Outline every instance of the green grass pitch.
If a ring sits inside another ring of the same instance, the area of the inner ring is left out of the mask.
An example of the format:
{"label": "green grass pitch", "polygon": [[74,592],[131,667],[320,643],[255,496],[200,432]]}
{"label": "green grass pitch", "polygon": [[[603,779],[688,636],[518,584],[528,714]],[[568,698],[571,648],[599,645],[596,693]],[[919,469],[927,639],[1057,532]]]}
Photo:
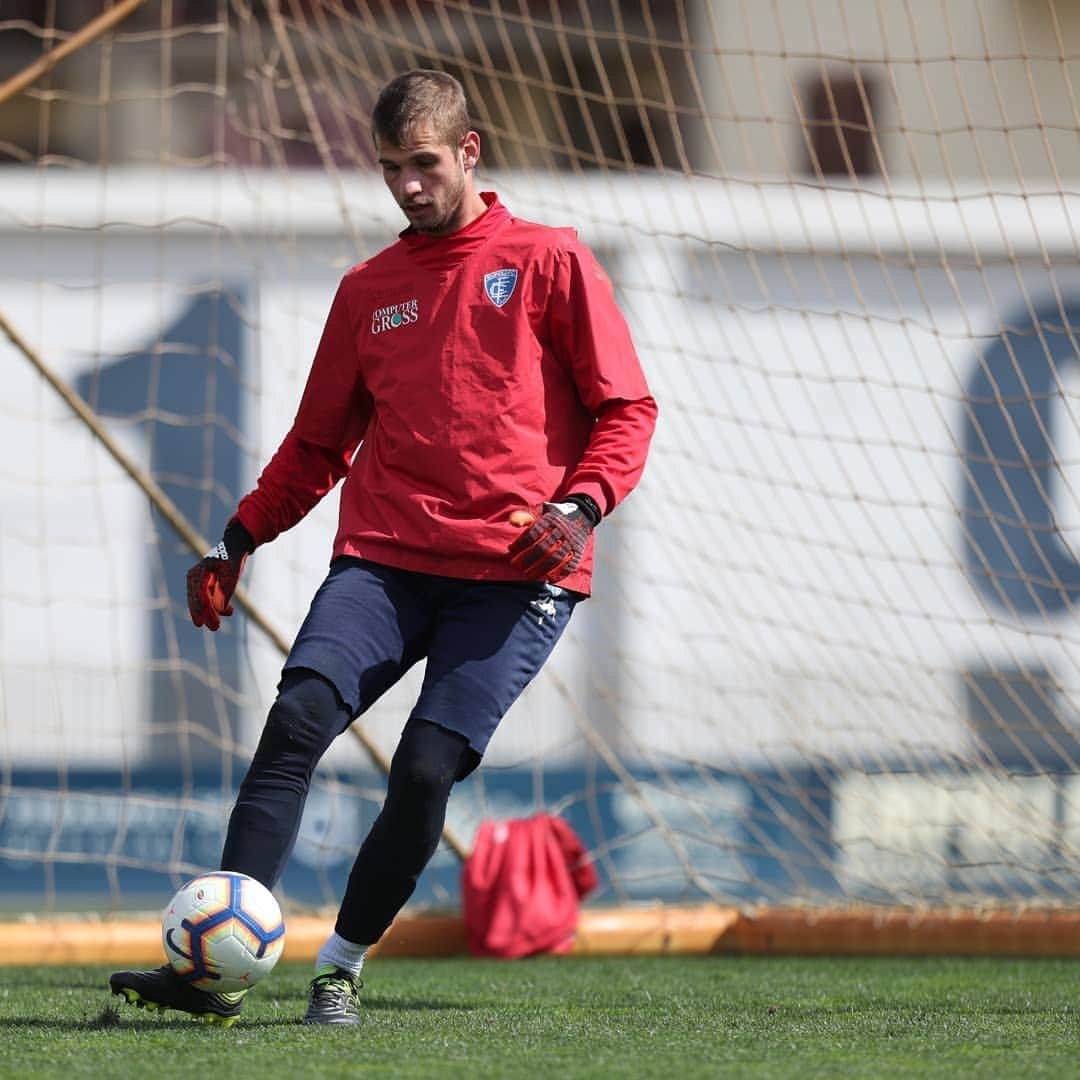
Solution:
{"label": "green grass pitch", "polygon": [[1066,960],[964,959],[810,959],[709,957],[705,958],[540,958],[509,963],[472,960],[374,960],[365,972],[364,1023],[359,1029],[312,1029],[301,1026],[309,967],[283,964],[249,998],[242,1020],[230,1029],[211,1027],[173,1013],[152,1014],[121,1004],[107,992],[107,968],[0,967],[0,1078],[44,1077],[271,1078],[370,1076],[401,1078],[677,1077],[984,1077],[1080,1076],[1080,963]]}

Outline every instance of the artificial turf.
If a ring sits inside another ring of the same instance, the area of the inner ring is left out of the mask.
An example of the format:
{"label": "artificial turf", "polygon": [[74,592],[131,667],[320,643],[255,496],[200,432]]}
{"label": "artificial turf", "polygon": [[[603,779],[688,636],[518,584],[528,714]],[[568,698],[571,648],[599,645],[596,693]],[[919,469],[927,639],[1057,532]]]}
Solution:
{"label": "artificial turf", "polygon": [[302,1027],[309,967],[283,964],[248,997],[242,1019],[230,1029],[210,1027],[175,1013],[149,1014],[108,994],[106,968],[0,967],[0,1077],[240,1077],[261,1080],[301,1077],[626,1077],[969,1077],[1080,1076],[1080,962],[1050,959],[809,959],[719,957],[545,958],[517,961],[376,959],[365,972],[364,1023],[356,1029]]}

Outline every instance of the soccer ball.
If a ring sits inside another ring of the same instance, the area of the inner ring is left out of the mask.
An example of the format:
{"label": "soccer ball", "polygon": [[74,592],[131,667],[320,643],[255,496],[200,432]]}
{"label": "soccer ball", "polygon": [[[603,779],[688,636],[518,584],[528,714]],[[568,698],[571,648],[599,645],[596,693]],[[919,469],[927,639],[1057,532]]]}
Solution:
{"label": "soccer ball", "polygon": [[280,908],[272,893],[256,880],[243,874],[223,871],[201,875],[188,882],[176,893],[164,913],[162,931],[166,954],[173,969],[191,986],[207,992],[232,992],[253,986],[273,969],[283,950],[285,929]]}

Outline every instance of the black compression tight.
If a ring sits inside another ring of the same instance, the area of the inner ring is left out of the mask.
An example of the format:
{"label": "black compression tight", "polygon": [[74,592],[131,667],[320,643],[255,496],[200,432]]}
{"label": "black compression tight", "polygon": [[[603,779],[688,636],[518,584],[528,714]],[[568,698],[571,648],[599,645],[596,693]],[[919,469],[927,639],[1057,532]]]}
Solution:
{"label": "black compression tight", "polygon": [[386,799],[354,862],[334,930],[342,937],[359,945],[377,942],[415,889],[417,880],[438,846],[446,814],[447,803],[452,786],[474,769],[481,759],[462,736],[427,721],[414,719],[407,723],[391,764]]}
{"label": "black compression tight", "polygon": [[[470,773],[481,759],[462,736],[424,720],[411,719],[406,725],[391,764],[386,800],[354,862],[335,930],[347,940],[364,945],[376,942],[413,892],[420,874],[438,846],[452,784]],[[308,669],[290,669],[286,674],[233,809],[222,856],[221,868],[249,874],[271,888],[280,878],[293,847],[314,768],[333,740],[347,727],[352,717],[330,682]]]}
{"label": "black compression tight", "polygon": [[222,869],[248,874],[270,888],[279,880],[294,845],[314,768],[333,740],[349,724],[350,713],[330,682],[307,669],[293,669],[286,672],[231,814],[222,856]]}

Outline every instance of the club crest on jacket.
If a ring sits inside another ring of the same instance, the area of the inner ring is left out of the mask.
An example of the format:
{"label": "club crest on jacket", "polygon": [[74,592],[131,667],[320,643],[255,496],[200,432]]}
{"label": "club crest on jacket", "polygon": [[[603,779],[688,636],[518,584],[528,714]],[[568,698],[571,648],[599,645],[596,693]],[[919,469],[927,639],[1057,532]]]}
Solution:
{"label": "club crest on jacket", "polygon": [[484,290],[487,297],[495,306],[500,308],[505,305],[514,292],[518,279],[518,269],[505,268],[485,274],[483,280]]}

